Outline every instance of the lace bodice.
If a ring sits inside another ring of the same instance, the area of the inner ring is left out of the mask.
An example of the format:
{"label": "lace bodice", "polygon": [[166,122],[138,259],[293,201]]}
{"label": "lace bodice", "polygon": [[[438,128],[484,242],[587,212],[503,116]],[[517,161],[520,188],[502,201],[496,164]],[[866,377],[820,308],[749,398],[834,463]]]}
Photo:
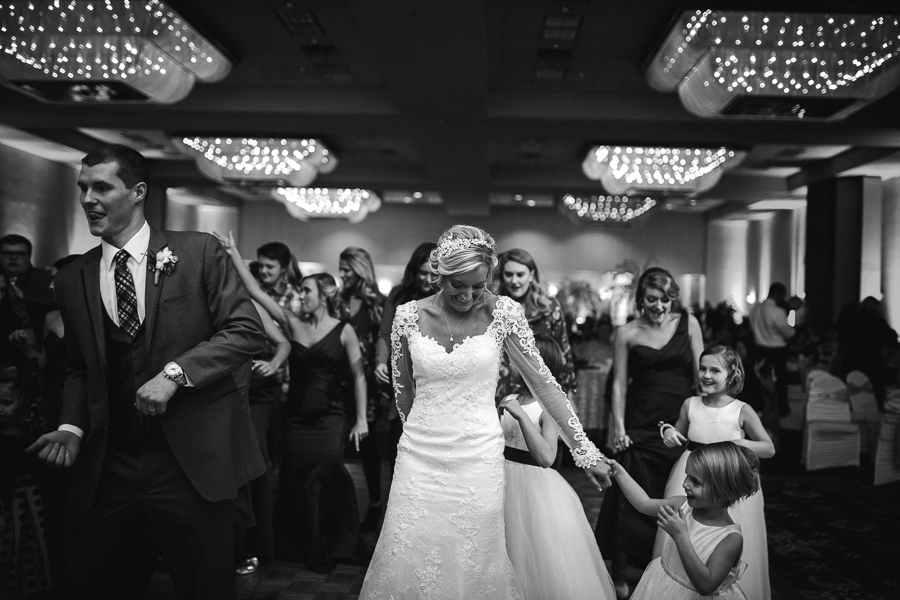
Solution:
{"label": "lace bodice", "polygon": [[[499,297],[493,310],[491,323],[483,334],[468,337],[448,352],[436,341],[422,333],[418,326],[418,305],[415,300],[397,308],[391,335],[392,347],[392,369],[396,402],[401,419],[406,420],[420,403],[428,414],[459,409],[459,405],[453,407],[444,391],[465,384],[468,390],[480,398],[488,398],[491,406],[498,380],[501,356],[505,352],[543,408],[558,423],[563,438],[569,446],[577,465],[584,468],[592,466],[604,457],[585,434],[581,423],[567,397],[542,360],[534,342],[534,335],[528,324],[521,306],[510,298]],[[476,348],[482,350],[490,348],[490,352],[475,352]],[[438,407],[443,401],[447,406]]]}

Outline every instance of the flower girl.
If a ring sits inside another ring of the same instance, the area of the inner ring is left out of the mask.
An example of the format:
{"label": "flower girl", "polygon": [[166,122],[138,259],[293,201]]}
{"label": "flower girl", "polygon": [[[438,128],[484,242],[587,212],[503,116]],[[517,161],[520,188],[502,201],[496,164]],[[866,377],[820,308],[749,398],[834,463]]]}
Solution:
{"label": "flower girl", "polygon": [[[504,411],[502,422],[506,445],[505,452],[506,489],[505,494],[505,523],[508,554],[524,591],[526,600],[540,600],[554,598],[594,600],[614,600],[613,586],[578,496],[558,472],[550,468],[557,455],[558,428],[554,421],[544,414],[542,409],[529,392],[506,396],[499,405]],[[562,353],[556,342],[547,335],[539,334],[534,337],[537,348],[549,370],[558,379],[564,363]]]}
{"label": "flower girl", "polygon": [[[665,491],[665,497],[678,495],[685,477],[685,466],[691,451],[703,444],[714,442],[731,441],[752,451],[760,458],[769,458],[775,454],[774,445],[756,413],[750,406],[733,397],[741,391],[745,377],[741,359],[734,349],[724,346],[713,346],[700,355],[699,380],[702,395],[687,399],[682,406],[679,418],[675,425],[661,424],[661,435],[667,447],[686,446],[686,450],[672,469]],[[748,566],[741,579],[741,588],[752,600],[767,600],[771,597],[768,570],[768,556],[763,494],[761,490],[745,500],[739,501],[729,508],[730,517],[744,529],[744,545],[743,560]],[[653,556],[661,556],[666,544],[672,541],[666,533],[658,531]]]}
{"label": "flower girl", "polygon": [[619,463],[609,460],[613,473],[627,498],[637,510],[648,515],[656,514],[659,526],[671,536],[673,543],[667,544],[661,557],[653,559],[646,569],[631,600],[693,600],[714,596],[718,600],[743,600],[747,598],[738,583],[745,565],[741,559],[743,544],[742,527],[733,522],[728,513],[728,507],[738,500],[751,495],[758,489],[758,458],[751,450],[726,441],[703,445],[689,455],[686,467],[687,475],[683,484],[684,494],[663,499],[650,499]]}

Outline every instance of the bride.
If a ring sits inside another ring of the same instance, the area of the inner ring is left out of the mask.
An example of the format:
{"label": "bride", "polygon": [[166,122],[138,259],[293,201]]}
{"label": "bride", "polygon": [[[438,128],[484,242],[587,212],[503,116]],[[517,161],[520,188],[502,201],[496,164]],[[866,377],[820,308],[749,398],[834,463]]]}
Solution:
{"label": "bride", "polygon": [[497,263],[494,239],[477,227],[458,225],[444,232],[430,258],[432,277],[440,291],[432,296],[398,306],[392,329],[392,371],[397,404],[404,426],[384,523],[360,596],[362,600],[423,598],[446,599],[521,599],[522,593],[507,554],[504,526],[504,438],[494,401],[501,357],[504,351],[546,411],[556,420],[578,466],[583,467],[596,486],[609,485],[608,469],[603,456],[587,438],[572,407],[536,351],[532,333],[520,305],[509,298],[494,296],[485,287]]}

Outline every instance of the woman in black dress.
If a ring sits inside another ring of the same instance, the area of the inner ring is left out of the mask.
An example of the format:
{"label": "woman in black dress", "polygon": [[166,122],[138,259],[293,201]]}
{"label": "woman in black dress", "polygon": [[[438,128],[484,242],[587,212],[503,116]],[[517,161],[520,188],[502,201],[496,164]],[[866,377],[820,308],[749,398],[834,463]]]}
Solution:
{"label": "woman in black dress", "polygon": [[222,241],[251,297],[262,305],[289,334],[292,348],[289,358],[290,385],[284,410],[283,453],[274,515],[276,556],[307,563],[313,572],[326,573],[334,570],[336,562],[358,562],[366,560],[367,551],[359,533],[359,515],[354,483],[343,462],[348,422],[343,392],[344,381],[351,380],[355,392],[356,412],[348,440],[357,448],[368,433],[366,417],[366,384],[358,338],[346,318],[346,310],[333,277],[326,273],[305,276],[300,283],[300,317],[281,307],[260,288],[230,239]]}
{"label": "woman in black dress", "polygon": [[385,299],[378,289],[372,260],[368,250],[356,247],[349,247],[340,253],[339,271],[342,282],[341,296],[350,313],[349,323],[353,328],[359,341],[367,387],[367,412],[366,416],[369,434],[360,444],[359,452],[369,495],[369,507],[360,528],[364,531],[376,531],[383,509],[381,490],[381,462],[376,424],[383,417],[388,400],[386,390],[378,386],[374,375],[377,342]]}
{"label": "woman in black dress", "polygon": [[[679,288],[669,271],[655,267],[643,272],[638,283],[635,300],[642,316],[616,330],[614,346],[614,374],[612,404],[615,451],[619,453],[616,458],[651,497],[663,497],[669,474],[683,449],[666,447],[659,434],[659,423],[675,424],[683,401],[692,394],[700,355],[703,350],[702,334],[698,320],[679,307]],[[656,520],[636,512],[615,483],[605,493],[596,529],[597,540],[603,555],[612,560],[612,573],[618,597],[625,598],[630,594],[624,573],[628,564],[642,569],[650,560],[657,527]]]}

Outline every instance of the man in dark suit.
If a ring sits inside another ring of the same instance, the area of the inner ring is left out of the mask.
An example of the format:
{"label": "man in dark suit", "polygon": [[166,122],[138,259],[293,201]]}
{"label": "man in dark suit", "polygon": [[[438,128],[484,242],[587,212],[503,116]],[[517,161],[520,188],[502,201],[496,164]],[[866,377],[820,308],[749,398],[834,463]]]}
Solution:
{"label": "man in dark suit", "polygon": [[33,249],[31,241],[23,236],[15,234],[8,234],[0,238],[0,365],[7,363],[20,364],[23,358],[23,352],[10,340],[10,336],[14,331],[21,330],[27,332],[31,344],[38,350],[42,348],[44,318],[47,313],[56,309],[56,303],[51,285],[52,277],[49,270],[35,267],[30,263]]}
{"label": "man in dark suit", "polygon": [[234,504],[239,488],[265,471],[251,421],[247,397],[251,359],[265,344],[260,319],[219,242],[209,234],[152,230],[143,217],[150,172],[142,155],[129,148],[110,144],[86,155],[77,181],[90,233],[103,239],[100,245],[59,271],[55,284],[67,340],[67,372],[59,430],[43,436],[29,449],[51,465],[73,467],[68,515],[67,552],[70,580],[66,585],[67,598],[143,599],[158,556],[168,570],[179,598],[235,598],[232,544]]}

